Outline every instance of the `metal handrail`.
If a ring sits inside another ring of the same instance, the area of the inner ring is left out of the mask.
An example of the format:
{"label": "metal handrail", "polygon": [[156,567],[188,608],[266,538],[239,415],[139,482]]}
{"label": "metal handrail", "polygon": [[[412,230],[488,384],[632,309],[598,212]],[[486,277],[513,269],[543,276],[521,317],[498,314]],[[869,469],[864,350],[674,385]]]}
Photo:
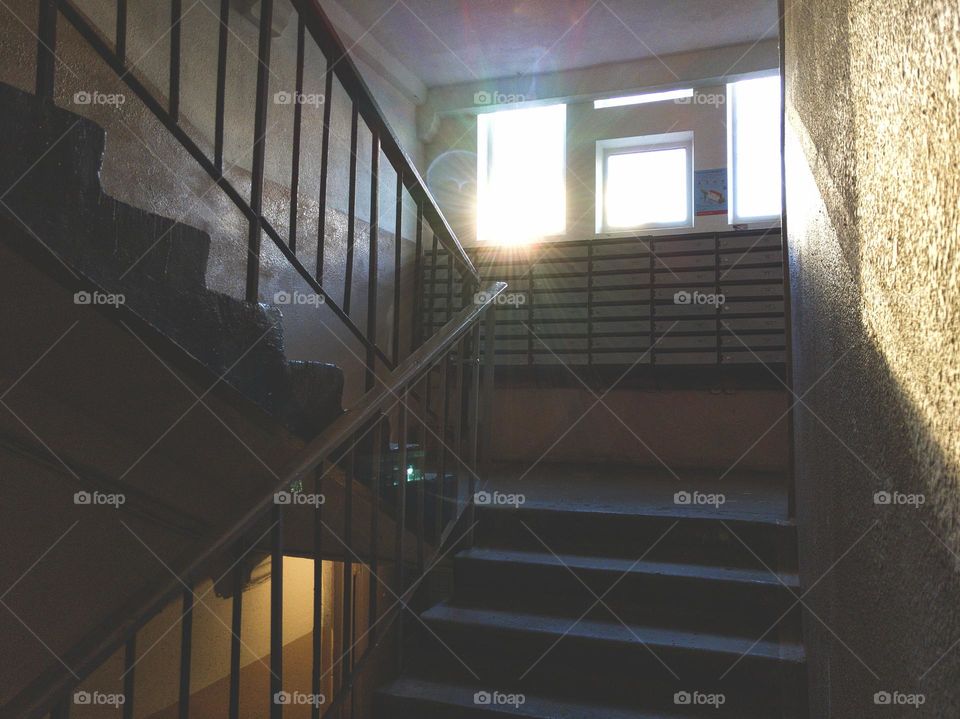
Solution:
{"label": "metal handrail", "polygon": [[404,184],[417,202],[422,203],[428,220],[441,226],[440,242],[478,283],[480,277],[470,257],[466,252],[410,158],[391,129],[374,97],[348,52],[344,43],[317,0],[290,0],[305,22],[308,30],[328,58],[335,57],[333,70],[344,87],[357,104],[359,113],[370,126],[377,129],[382,151],[402,175]]}
{"label": "metal handrail", "polygon": [[[274,501],[275,493],[284,491],[316,470],[333,456],[352,437],[363,431],[394,398],[398,398],[437,364],[470,332],[474,358],[479,361],[479,321],[486,313],[488,330],[492,329],[493,313],[497,298],[508,286],[503,282],[493,282],[482,294],[483,299],[464,308],[386,377],[378,378],[378,386],[368,392],[351,408],[310,441],[279,475],[279,479],[252,508],[217,533],[217,537],[202,550],[170,564],[172,576],[139,593],[127,606],[117,612],[106,633],[97,628],[62,656],[63,661],[39,676],[0,710],[3,717],[39,717],[52,710],[64,696],[95,670],[119,648],[130,642],[148,621],[184,592],[184,587],[201,574],[208,562],[229,551],[270,511],[280,512]],[[488,347],[484,377],[484,406],[489,406],[492,389],[492,356]],[[480,412],[479,384],[480,368],[476,366],[471,395],[472,412]],[[452,525],[472,503],[472,491],[464,508],[458,507]],[[485,433],[490,430],[489,408],[483,419]],[[474,435],[472,458],[475,464],[478,436]],[[278,553],[279,534],[274,531],[274,554]],[[480,432],[475,418],[472,429],[476,433]],[[400,422],[406,425],[406,412]],[[356,480],[348,476],[348,483]]]}
{"label": "metal handrail", "polygon": [[[113,46],[71,0],[39,0],[36,92],[41,97],[52,100],[55,88],[58,14],[62,15],[84,40],[141,101],[244,215],[249,225],[245,297],[250,302],[258,301],[262,235],[266,235],[306,284],[315,292],[326,296],[326,305],[367,350],[368,377],[375,372],[376,361],[393,368],[400,361],[399,306],[394,308],[393,347],[389,355],[378,345],[376,321],[378,221],[371,221],[367,326],[361,329],[351,317],[350,310],[356,207],[358,119],[362,119],[372,133],[371,182],[371,217],[376,219],[379,196],[378,160],[381,150],[398,174],[397,229],[394,276],[399,277],[402,206],[400,191],[405,186],[417,207],[417,253],[422,250],[421,236],[424,223],[433,230],[434,240],[448,252],[465,281],[477,286],[481,278],[406,152],[402,148],[358,70],[342,40],[316,0],[291,0],[298,16],[297,93],[302,89],[307,39],[312,40],[327,59],[326,82],[327,92],[320,163],[321,189],[316,271],[305,268],[296,253],[296,224],[299,186],[302,112],[299,103],[295,109],[293,154],[291,160],[290,238],[283,238],[264,213],[265,147],[272,40],[273,0],[260,3],[257,92],[254,110],[254,141],[250,197],[246,197],[224,174],[225,91],[230,2],[223,0],[221,7],[214,149],[212,156],[197,143],[183,125],[181,101],[181,26],[183,18],[179,1],[172,3],[170,68],[168,96],[165,102],[145,81],[138,78],[129,64],[127,0],[117,0],[117,26]],[[325,217],[333,75],[339,79],[352,103],[350,220],[343,303],[339,303],[323,289]],[[414,327],[415,341],[423,333]]]}

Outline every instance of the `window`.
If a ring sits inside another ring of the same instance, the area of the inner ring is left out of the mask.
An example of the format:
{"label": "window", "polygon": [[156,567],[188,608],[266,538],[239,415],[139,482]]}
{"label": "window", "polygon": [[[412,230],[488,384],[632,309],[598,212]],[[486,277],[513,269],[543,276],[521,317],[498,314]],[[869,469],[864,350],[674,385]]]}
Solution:
{"label": "window", "polygon": [[776,75],[728,84],[728,155],[730,195],[730,222],[735,223],[779,218],[781,211],[781,152],[780,141],[781,117],[780,77]]}
{"label": "window", "polygon": [[547,236],[563,234],[566,223],[565,171],[566,105],[561,105],[495,112],[479,115],[478,127],[478,237],[480,241],[501,244],[524,244]]}
{"label": "window", "polygon": [[692,202],[691,179],[693,159],[692,132],[678,133],[600,141],[597,145],[597,232],[612,232],[643,228],[683,227],[692,225]]}
{"label": "window", "polygon": [[599,109],[649,103],[686,98],[692,98],[694,92],[692,88],[625,96],[599,100],[594,100],[594,109]]}

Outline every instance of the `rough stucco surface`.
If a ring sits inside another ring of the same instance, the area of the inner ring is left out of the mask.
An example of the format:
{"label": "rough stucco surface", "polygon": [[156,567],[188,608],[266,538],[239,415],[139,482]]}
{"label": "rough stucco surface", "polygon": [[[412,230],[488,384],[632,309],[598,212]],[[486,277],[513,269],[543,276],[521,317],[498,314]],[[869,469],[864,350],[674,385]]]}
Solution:
{"label": "rough stucco surface", "polygon": [[[805,637],[810,655],[812,717],[960,716],[960,361],[960,202],[960,8],[954,0],[788,0],[785,4],[788,235],[791,248],[795,388],[802,401],[796,409],[797,493],[803,581],[808,590]],[[875,705],[874,692],[922,693],[922,707]],[[923,506],[877,506],[873,494],[879,491],[921,494]]]}

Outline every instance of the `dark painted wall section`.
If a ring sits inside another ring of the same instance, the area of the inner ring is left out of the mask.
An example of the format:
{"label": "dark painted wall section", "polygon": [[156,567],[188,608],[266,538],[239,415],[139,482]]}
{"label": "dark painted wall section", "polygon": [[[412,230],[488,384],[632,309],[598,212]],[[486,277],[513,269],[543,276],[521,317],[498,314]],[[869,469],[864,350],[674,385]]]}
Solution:
{"label": "dark painted wall section", "polygon": [[[785,25],[787,214],[792,271],[795,390],[801,399],[796,408],[797,496],[805,612],[805,637],[810,658],[812,717],[944,717],[960,715],[960,481],[958,477],[960,338],[958,195],[960,184],[960,10],[955,1],[787,0]],[[897,493],[893,504],[876,503],[877,492]]]}

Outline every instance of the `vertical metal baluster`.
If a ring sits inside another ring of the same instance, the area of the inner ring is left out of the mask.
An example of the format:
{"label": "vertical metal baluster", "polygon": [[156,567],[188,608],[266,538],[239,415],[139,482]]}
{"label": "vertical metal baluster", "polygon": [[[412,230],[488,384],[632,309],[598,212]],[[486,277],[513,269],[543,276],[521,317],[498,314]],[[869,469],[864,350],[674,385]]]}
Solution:
{"label": "vertical metal baluster", "polygon": [[350,315],[354,258],[356,207],[357,155],[358,133],[358,124],[359,118],[357,105],[353,102],[351,125],[351,134],[349,168],[348,217],[346,264],[344,279],[344,292],[343,309],[346,314]]}
{"label": "vertical metal baluster", "polygon": [[594,279],[593,275],[594,267],[593,253],[594,247],[592,243],[587,245],[587,254],[588,258],[587,263],[587,361],[588,367],[592,367],[593,361],[593,295]]}
{"label": "vertical metal baluster", "polygon": [[229,34],[230,0],[220,0],[220,19],[218,45],[216,104],[215,129],[215,166],[222,176],[224,165],[225,100],[226,92],[226,80]]}
{"label": "vertical metal baluster", "polygon": [[414,303],[412,314],[412,323],[411,332],[412,340],[411,351],[417,349],[422,341],[423,305],[422,301],[423,245],[423,206],[421,202],[417,202],[416,235],[415,244],[414,279],[413,293]]}
{"label": "vertical metal baluster", "polygon": [[125,650],[125,668],[123,686],[124,700],[122,713],[123,719],[132,719],[134,715],[135,685],[136,641],[136,636],[135,634],[127,640]]}
{"label": "vertical metal baluster", "polygon": [[437,549],[439,548],[442,531],[444,527],[443,520],[445,497],[445,487],[447,452],[447,426],[449,406],[448,375],[449,351],[441,357],[439,376],[440,408],[439,425],[437,434],[438,438],[438,451],[440,456],[435,498],[435,531],[434,538]]}
{"label": "vertical metal baluster", "polygon": [[445,321],[449,322],[453,314],[453,308],[454,286],[455,281],[454,274],[453,252],[449,252],[447,260],[447,289],[446,306]]}
{"label": "vertical metal baluster", "polygon": [[267,96],[269,90],[273,8],[273,0],[262,0],[260,17],[257,78],[254,141],[250,206],[254,216],[250,222],[249,232],[245,298],[249,302],[257,302],[259,297],[259,271],[262,228],[262,213],[265,158],[265,136],[267,129]]}
{"label": "vertical metal baluster", "polygon": [[[340,686],[341,690],[352,683],[353,655],[353,579],[353,564],[352,555],[353,539],[352,535],[353,487],[355,468],[355,449],[350,449],[348,454],[344,489],[345,493],[344,502],[344,555],[342,579],[342,638],[341,679]],[[350,437],[350,443],[354,442],[356,438]]]}
{"label": "vertical metal baluster", "polygon": [[302,106],[301,97],[303,93],[305,54],[305,25],[302,17],[298,12],[296,71],[294,105],[294,113],[293,142],[291,168],[289,235],[288,243],[291,251],[296,252],[299,199],[299,186],[302,120]]}
{"label": "vertical metal baluster", "polygon": [[[315,507],[313,545],[314,567],[312,660],[312,692],[315,697],[321,695],[323,610],[322,601],[323,579],[322,548],[323,518],[322,512],[323,502],[319,502]],[[323,496],[323,464],[321,463],[315,471],[315,492],[319,495]],[[319,704],[315,702],[311,709],[311,719],[320,719],[321,713]]]}
{"label": "vertical metal baluster", "polygon": [[52,101],[55,87],[57,11],[57,0],[39,0],[38,17],[38,38],[36,68],[36,93],[38,97]]}
{"label": "vertical metal baluster", "polygon": [[482,422],[481,451],[480,466],[485,471],[489,464],[491,453],[494,398],[493,392],[495,373],[496,321],[496,305],[492,303],[488,307],[486,311],[484,334],[484,357],[481,418]]}
{"label": "vertical metal baluster", "polygon": [[427,466],[427,436],[426,425],[429,413],[430,369],[425,374],[423,382],[426,386],[423,394],[425,401],[422,411],[422,420],[416,434],[420,444],[421,460],[421,477],[417,484],[417,558],[418,576],[423,575],[425,564],[425,528],[426,524],[425,509],[425,485]]}
{"label": "vertical metal baluster", "polygon": [[271,532],[271,592],[270,615],[270,719],[281,719],[284,705],[275,700],[276,695],[283,690],[283,521],[283,505],[274,503],[271,510],[273,525]]}
{"label": "vertical metal baluster", "polygon": [[181,47],[182,0],[171,0],[170,60],[169,77],[169,113],[174,122],[179,122],[180,104]]}
{"label": "vertical metal baluster", "polygon": [[[722,362],[722,334],[723,330],[722,326],[721,315],[722,305],[717,302],[715,311],[716,317],[715,321],[716,339],[716,362],[718,369]],[[716,296],[720,296],[721,272],[720,237],[719,233],[714,233],[714,251],[715,273],[715,288]]]}
{"label": "vertical metal baluster", "polygon": [[229,689],[229,719],[239,719],[240,703],[240,661],[242,621],[243,585],[243,546],[238,542],[235,551],[235,566],[233,570],[232,587],[231,651]]}
{"label": "vertical metal baluster", "polygon": [[456,357],[456,367],[454,396],[457,402],[452,449],[453,453],[454,480],[455,494],[453,498],[453,507],[452,516],[456,518],[459,507],[461,481],[463,473],[462,454],[463,456],[462,438],[463,418],[465,406],[463,400],[463,393],[464,363],[466,359],[465,351],[467,339],[463,337],[455,347]]}
{"label": "vertical metal baluster", "polygon": [[655,269],[656,261],[655,246],[652,238],[648,239],[649,263],[649,316],[649,361],[652,368],[655,364],[655,350],[657,338],[656,323],[656,291],[655,287],[656,267]]}
{"label": "vertical metal baluster", "polygon": [[437,267],[439,262],[438,247],[438,235],[433,231],[431,255],[429,300],[428,310],[429,316],[428,324],[430,337],[434,334],[435,320],[435,303],[437,294],[436,291]]}
{"label": "vertical metal baluster", "polygon": [[369,646],[375,643],[377,635],[375,624],[377,619],[378,601],[378,579],[379,563],[378,559],[379,545],[380,482],[380,477],[382,461],[381,450],[383,438],[383,420],[376,420],[376,427],[371,434],[372,443],[371,464],[371,509],[370,532],[369,589]]}
{"label": "vertical metal baluster", "polygon": [[535,290],[534,265],[531,265],[528,275],[528,289],[529,295],[527,299],[527,304],[528,346],[527,350],[528,358],[528,365],[534,365],[534,330],[535,332],[534,319]]}
{"label": "vertical metal baluster", "polygon": [[122,66],[126,64],[126,41],[128,0],[117,0],[116,15],[115,46],[115,52]]}
{"label": "vertical metal baluster", "polygon": [[365,383],[367,392],[374,387],[376,376],[375,371],[377,335],[377,320],[379,263],[379,166],[380,144],[378,131],[372,130],[370,222],[369,229],[367,319],[366,336],[367,342]]}
{"label": "vertical metal baluster", "polygon": [[324,111],[323,120],[320,172],[320,182],[318,210],[318,238],[316,269],[316,279],[322,286],[323,282],[325,243],[326,217],[328,175],[330,128],[333,84],[333,72],[329,59],[325,79]]}
{"label": "vertical metal baluster", "polygon": [[400,313],[401,291],[401,271],[402,215],[403,185],[403,169],[397,169],[396,196],[395,234],[394,261],[394,301],[392,339],[392,357],[394,364],[399,364],[400,358]]}
{"label": "vertical metal baluster", "polygon": [[192,640],[192,628],[194,595],[192,589],[188,587],[184,590],[181,629],[181,645],[179,691],[179,702],[178,715],[179,719],[189,719]]}
{"label": "vertical metal baluster", "polygon": [[478,462],[478,447],[480,412],[480,324],[478,320],[471,331],[471,346],[470,361],[471,373],[469,390],[468,415],[469,433],[466,459],[468,466],[468,482],[467,505],[469,509],[468,524],[471,528],[468,541],[472,547],[473,541],[473,532],[472,528],[475,522],[475,507],[474,500],[476,493],[476,479],[479,471]]}
{"label": "vertical metal baluster", "polygon": [[[395,567],[397,588],[396,593],[397,597],[403,597],[405,589],[404,562],[404,537],[406,521],[406,506],[408,447],[408,408],[409,394],[408,389],[403,389],[400,400],[398,430],[399,454],[397,473],[397,485],[395,539]],[[400,611],[397,622],[397,646],[398,650],[397,665],[398,670],[402,667],[403,647],[403,612]]]}

